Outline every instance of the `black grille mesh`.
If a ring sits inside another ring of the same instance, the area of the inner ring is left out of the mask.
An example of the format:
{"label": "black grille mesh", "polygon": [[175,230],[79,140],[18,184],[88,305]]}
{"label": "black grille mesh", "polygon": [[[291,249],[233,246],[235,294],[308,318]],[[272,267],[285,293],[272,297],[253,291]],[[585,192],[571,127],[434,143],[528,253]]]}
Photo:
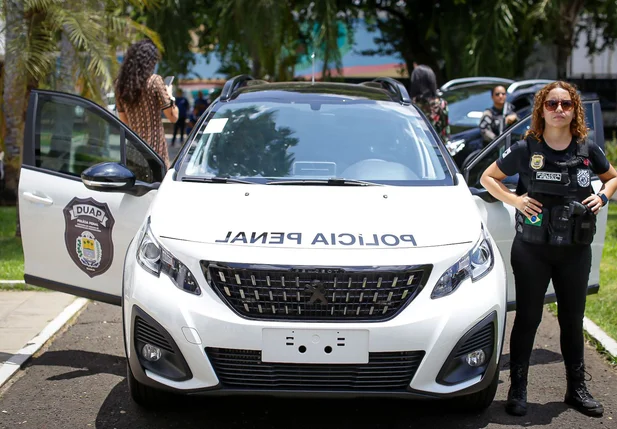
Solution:
{"label": "black grille mesh", "polygon": [[479,349],[492,349],[494,342],[494,322],[491,322],[483,328],[474,334],[467,340],[456,354],[456,358],[466,355],[469,353]]}
{"label": "black grille mesh", "polygon": [[174,352],[172,347],[162,334],[158,332],[155,328],[150,325],[143,319],[139,317],[135,317],[135,342],[139,341],[143,343],[149,343],[169,352],[173,354]]}
{"label": "black grille mesh", "polygon": [[242,389],[287,390],[307,390],[382,391],[386,392],[403,391],[408,387],[425,353],[424,351],[390,352],[370,353],[368,364],[313,364],[267,363],[261,362],[261,351],[214,348],[206,348],[206,352],[223,387]]}
{"label": "black grille mesh", "polygon": [[355,321],[362,320],[375,321],[386,320],[392,317],[413,300],[422,288],[430,272],[430,267],[411,267],[388,270],[315,270],[310,272],[298,269],[279,269],[233,267],[204,261],[201,266],[209,283],[223,300],[238,313],[244,317],[263,320],[344,321]]}

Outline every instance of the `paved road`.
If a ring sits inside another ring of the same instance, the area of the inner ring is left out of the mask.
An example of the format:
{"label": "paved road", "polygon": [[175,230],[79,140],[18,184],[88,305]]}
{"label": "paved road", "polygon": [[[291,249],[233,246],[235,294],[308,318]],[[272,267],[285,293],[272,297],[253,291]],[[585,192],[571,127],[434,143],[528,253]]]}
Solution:
{"label": "paved road", "polygon": [[[592,392],[603,401],[606,409],[605,417],[598,419],[588,418],[568,408],[562,402],[565,380],[561,358],[558,352],[558,330],[555,318],[546,312],[535,346],[530,385],[530,413],[524,418],[515,418],[506,414],[503,409],[508,383],[507,370],[501,371],[501,381],[495,403],[482,415],[468,415],[451,412],[441,403],[412,402],[400,400],[319,400],[267,398],[191,398],[155,412],[145,412],[130,401],[125,376],[125,361],[122,343],[121,315],[119,307],[90,303],[70,328],[56,338],[47,350],[42,351],[0,395],[0,428],[43,428],[47,429],[86,428],[110,428],[125,429],[148,428],[183,428],[234,429],[273,428],[366,429],[438,428],[442,429],[539,427],[548,428],[617,428],[617,373],[589,346],[586,351],[589,369],[593,377]],[[508,361],[507,343],[503,363]]]}

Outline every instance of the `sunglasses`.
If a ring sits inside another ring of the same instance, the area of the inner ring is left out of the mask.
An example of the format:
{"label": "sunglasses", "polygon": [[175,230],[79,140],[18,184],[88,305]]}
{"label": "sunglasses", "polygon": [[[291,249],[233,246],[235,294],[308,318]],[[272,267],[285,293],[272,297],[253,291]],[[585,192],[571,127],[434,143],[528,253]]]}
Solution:
{"label": "sunglasses", "polygon": [[555,111],[560,104],[563,110],[564,111],[568,111],[572,110],[574,106],[574,102],[571,100],[546,100],[544,103],[544,107],[549,111]]}

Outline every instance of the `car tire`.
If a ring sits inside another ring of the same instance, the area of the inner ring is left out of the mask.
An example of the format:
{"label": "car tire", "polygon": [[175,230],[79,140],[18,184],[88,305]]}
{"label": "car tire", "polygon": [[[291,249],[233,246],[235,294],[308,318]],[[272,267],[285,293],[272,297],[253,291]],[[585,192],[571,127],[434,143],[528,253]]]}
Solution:
{"label": "car tire", "polygon": [[163,404],[168,402],[171,395],[168,393],[145,385],[139,382],[134,376],[127,361],[127,378],[129,393],[134,402],[135,402],[142,407],[148,409],[152,409],[159,407]]}
{"label": "car tire", "polygon": [[490,406],[494,400],[499,382],[499,377],[500,373],[499,368],[497,368],[489,385],[484,389],[475,393],[461,397],[456,399],[455,406],[462,411],[476,413],[482,412]]}

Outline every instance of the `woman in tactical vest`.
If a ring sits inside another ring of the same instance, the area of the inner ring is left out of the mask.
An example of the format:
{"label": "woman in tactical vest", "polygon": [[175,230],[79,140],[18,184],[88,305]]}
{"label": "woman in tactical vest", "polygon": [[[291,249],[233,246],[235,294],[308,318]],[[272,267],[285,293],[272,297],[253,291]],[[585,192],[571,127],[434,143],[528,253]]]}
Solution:
{"label": "woman in tactical vest", "polygon": [[[599,416],[603,415],[603,407],[589,392],[585,383],[583,320],[591,262],[591,243],[595,232],[596,214],[606,204],[617,188],[617,173],[601,149],[587,138],[587,131],[582,103],[576,89],[566,82],[551,82],[535,95],[531,126],[523,140],[510,147],[482,174],[481,183],[493,196],[517,209],[516,235],[510,252],[516,291],[516,314],[510,342],[510,376],[511,384],[505,409],[511,415],[525,415],[527,410],[527,377],[530,357],[536,332],[541,321],[545,294],[552,279],[557,299],[561,349],[566,369],[567,383],[565,402],[586,415]],[[516,193],[511,192],[502,182],[504,178],[517,173],[519,177]],[[597,175],[603,184],[599,192],[594,195],[591,183],[592,174]]]}

